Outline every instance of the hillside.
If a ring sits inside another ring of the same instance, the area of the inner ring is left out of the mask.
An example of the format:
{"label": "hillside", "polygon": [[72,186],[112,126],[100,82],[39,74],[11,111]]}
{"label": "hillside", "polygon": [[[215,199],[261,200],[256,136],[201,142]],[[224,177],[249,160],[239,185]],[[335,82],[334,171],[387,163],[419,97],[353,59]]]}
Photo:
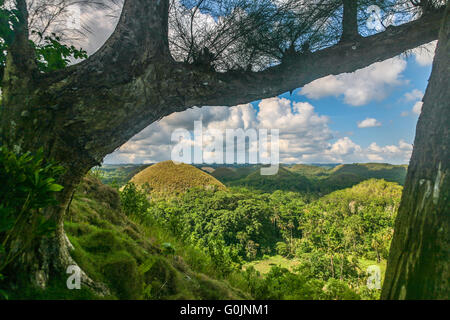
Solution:
{"label": "hillside", "polygon": [[[195,167],[183,164],[176,169],[172,162],[167,162],[149,167],[145,165],[108,165],[99,169],[101,173],[100,178],[104,183],[121,186],[130,180],[134,175],[139,176],[138,173],[151,176],[153,181],[148,181],[150,185],[154,184],[155,193],[172,194],[183,192],[191,186],[204,187],[208,185],[218,186],[223,189],[223,184],[235,187],[246,187],[265,192],[272,192],[276,190],[281,190],[313,193],[320,196],[338,190],[351,187],[363,181],[374,178],[398,183],[402,186],[406,177],[407,165],[395,165],[380,163],[314,165],[310,164],[281,165],[278,174],[273,176],[261,176],[259,170],[261,165],[243,166],[220,166],[216,165]],[[178,177],[177,180],[169,177]],[[151,167],[150,171],[144,171]],[[164,172],[168,171],[169,175]],[[185,179],[182,177],[190,177]]]}
{"label": "hillside", "polygon": [[111,294],[105,297],[101,297],[82,286],[82,290],[66,290],[65,280],[55,281],[44,291],[22,286],[21,292],[7,291],[11,299],[132,299],[238,299],[248,298],[244,293],[231,287],[227,282],[215,279],[199,270],[202,266],[191,265],[189,261],[197,259],[208,260],[193,248],[184,247],[173,239],[161,236],[167,232],[135,222],[122,213],[119,194],[115,189],[103,184],[95,177],[87,176],[77,189],[65,222],[65,229],[72,246],[71,255],[80,267],[95,281],[105,284]]}
{"label": "hillside", "polygon": [[216,189],[223,190],[227,188],[218,180],[207,173],[193,166],[184,163],[176,164],[172,161],[168,160],[151,166],[141,171],[131,178],[130,182],[142,187],[148,187],[153,194],[166,195],[172,195],[181,193],[191,188],[198,187],[208,189]]}
{"label": "hillside", "polygon": [[327,167],[321,167],[313,165],[301,164],[297,164],[287,167],[287,169],[293,172],[298,173],[304,175],[309,178],[315,178],[326,175],[330,171],[329,169],[331,168]]}
{"label": "hillside", "polygon": [[266,192],[271,192],[277,190],[304,192],[308,192],[311,191],[312,185],[310,181],[304,176],[293,172],[282,166],[280,166],[277,175],[261,175],[259,170],[254,171],[245,177],[241,179],[230,182],[230,186],[242,186]]}
{"label": "hillside", "polygon": [[393,165],[385,163],[365,163],[361,164],[348,164],[340,165],[336,167],[331,170],[331,174],[334,175],[346,173],[354,174],[364,179],[374,178],[377,179],[384,179],[388,181],[395,182],[402,184],[404,183],[406,176],[407,169],[408,165]]}

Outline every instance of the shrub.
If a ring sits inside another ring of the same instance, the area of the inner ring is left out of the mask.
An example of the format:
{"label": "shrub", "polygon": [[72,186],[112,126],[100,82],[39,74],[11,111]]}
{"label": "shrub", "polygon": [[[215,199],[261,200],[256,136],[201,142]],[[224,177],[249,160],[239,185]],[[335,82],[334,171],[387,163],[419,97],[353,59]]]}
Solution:
{"label": "shrub", "polygon": [[132,216],[134,215],[141,216],[145,214],[150,206],[149,202],[147,198],[147,194],[142,190],[138,189],[134,183],[127,183],[123,189],[120,193],[121,206],[124,213],[128,216]]}
{"label": "shrub", "polygon": [[[54,181],[63,171],[63,167],[57,165],[53,162],[45,161],[42,148],[34,154],[27,152],[23,154],[19,154],[2,146],[0,150],[0,261],[0,272],[26,249],[35,237],[41,237],[50,234],[55,228],[54,222],[45,219],[42,213],[44,209],[56,203],[55,194],[64,188]],[[9,248],[14,237],[19,234],[28,237],[19,250],[13,253]]]}

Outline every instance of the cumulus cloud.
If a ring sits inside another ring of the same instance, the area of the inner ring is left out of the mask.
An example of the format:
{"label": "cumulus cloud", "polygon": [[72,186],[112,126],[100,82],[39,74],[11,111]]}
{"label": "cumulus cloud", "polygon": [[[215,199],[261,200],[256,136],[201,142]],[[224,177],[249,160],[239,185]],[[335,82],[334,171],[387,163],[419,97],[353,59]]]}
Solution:
{"label": "cumulus cloud", "polygon": [[374,118],[366,118],[366,119],[357,123],[358,128],[363,128],[378,127],[382,125],[381,122],[378,121]]}
{"label": "cumulus cloud", "polygon": [[432,64],[434,57],[437,44],[437,41],[434,41],[424,45],[412,50],[412,54],[413,53],[415,57],[415,61],[421,66],[427,66]]}
{"label": "cumulus cloud", "polygon": [[[333,162],[356,162],[379,161],[398,163],[405,163],[409,158],[412,147],[402,142],[397,145],[380,147],[374,142],[369,148],[364,148],[354,142],[347,136],[336,139],[335,135],[329,127],[330,120],[327,116],[317,113],[313,105],[306,102],[293,102],[284,98],[273,98],[262,100],[259,104],[258,109],[249,104],[232,107],[213,107],[193,108],[185,111],[172,114],[149,126],[116,151],[105,158],[105,163],[149,163],[171,159],[171,151],[175,144],[171,140],[172,133],[179,128],[185,129],[192,133],[194,129],[194,121],[201,121],[204,133],[214,130],[223,133],[228,129],[279,129],[279,143],[280,161],[284,163]],[[204,161],[214,159],[214,151],[210,148],[214,141],[205,135],[203,147],[204,153]],[[257,144],[251,142],[243,150],[257,150]],[[182,142],[197,147],[191,136],[191,140]]]}
{"label": "cumulus cloud", "polygon": [[411,110],[412,111],[403,111],[401,114],[402,117],[405,117],[411,114],[413,114],[420,115],[423,103],[422,100],[424,93],[417,89],[415,89],[410,92],[405,93],[404,98],[405,102],[415,101],[415,102]]}
{"label": "cumulus cloud", "polygon": [[345,103],[354,106],[359,106],[364,105],[372,101],[380,101],[387,97],[390,87],[400,85],[406,83],[406,80],[402,79],[401,73],[405,70],[407,64],[405,60],[398,57],[381,62],[376,63],[352,73],[348,73],[335,76],[331,75],[314,81],[306,85],[301,89],[300,94],[306,96],[311,99],[318,99],[329,96],[342,97]]}
{"label": "cumulus cloud", "polygon": [[424,94],[421,90],[415,89],[410,92],[405,93],[404,98],[405,96],[406,101],[411,101],[420,100],[422,99]]}
{"label": "cumulus cloud", "polygon": [[309,156],[309,162],[333,162],[340,163],[363,162],[376,162],[403,163],[408,163],[412,152],[412,145],[408,144],[404,140],[400,140],[397,145],[378,146],[375,142],[371,143],[368,147],[364,148],[354,142],[349,137],[339,138],[336,142],[330,144],[329,148],[323,150],[323,153]]}

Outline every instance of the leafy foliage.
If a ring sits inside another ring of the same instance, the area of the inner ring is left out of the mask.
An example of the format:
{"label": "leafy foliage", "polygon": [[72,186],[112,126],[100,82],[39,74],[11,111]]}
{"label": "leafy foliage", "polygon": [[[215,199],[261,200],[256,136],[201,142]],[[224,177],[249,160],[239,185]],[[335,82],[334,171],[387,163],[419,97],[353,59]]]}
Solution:
{"label": "leafy foliage", "polygon": [[[78,49],[72,45],[65,44],[57,34],[53,33],[49,35],[45,35],[41,32],[35,31],[30,32],[38,38],[29,41],[35,50],[36,56],[36,62],[38,69],[42,72],[48,72],[65,68],[70,64],[71,60],[83,59],[87,58],[87,52],[82,49]],[[0,85],[3,78],[4,70],[6,65],[7,51],[13,42],[15,33],[19,26],[19,14],[18,9],[6,7],[3,0],[0,3]]]}
{"label": "leafy foliage", "polygon": [[[147,212],[139,211],[139,220],[166,230],[183,242],[204,251],[210,258],[218,276],[228,278],[235,285],[261,299],[371,299],[380,294],[365,287],[366,271],[361,264],[362,259],[380,262],[386,259],[392,235],[394,218],[399,204],[402,187],[394,183],[372,179],[359,184],[350,189],[339,190],[316,200],[294,192],[277,191],[271,194],[259,194],[240,188],[223,191],[191,189],[176,198],[151,200]],[[263,278],[249,267],[243,274],[240,267],[248,261],[263,258],[276,253],[297,261],[295,270],[289,270],[275,266]],[[140,192],[129,187],[126,192]]]}
{"label": "leafy foliage", "polygon": [[40,39],[39,44],[32,43],[35,48],[37,64],[40,71],[47,72],[62,69],[68,66],[71,61],[70,59],[83,59],[87,58],[87,52],[82,49],[78,49],[71,45],[67,45],[61,42],[61,38],[54,33],[49,36],[44,36],[40,33],[36,32]]}
{"label": "leafy foliage", "polygon": [[[53,221],[45,219],[42,213],[45,208],[56,203],[55,194],[64,188],[56,182],[55,178],[63,173],[63,168],[52,162],[45,162],[42,148],[36,154],[26,153],[20,155],[8,150],[4,147],[0,147],[0,181],[2,181],[0,188],[0,271],[10,263],[22,252],[23,252],[34,238],[49,234],[55,227]],[[21,244],[21,249],[14,252],[10,247],[12,238],[20,233],[27,234],[27,240]]]}

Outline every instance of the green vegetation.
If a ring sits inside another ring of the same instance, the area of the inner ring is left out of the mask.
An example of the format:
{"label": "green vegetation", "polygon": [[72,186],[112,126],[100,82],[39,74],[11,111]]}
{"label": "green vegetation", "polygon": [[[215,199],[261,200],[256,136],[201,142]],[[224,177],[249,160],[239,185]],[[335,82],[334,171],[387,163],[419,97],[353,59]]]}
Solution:
{"label": "green vegetation", "polygon": [[[146,168],[131,181],[141,181],[141,187],[129,182],[120,191],[102,183],[97,179],[104,176],[104,171],[93,169],[77,189],[66,218],[65,229],[72,246],[71,255],[91,279],[107,285],[111,295],[100,297],[86,288],[72,291],[65,288],[65,279],[53,278],[46,290],[27,287],[18,292],[0,284],[4,296],[13,299],[211,299],[374,299],[379,298],[379,290],[366,287],[368,266],[379,266],[383,277],[393,229],[393,225],[403,188],[396,183],[373,179],[366,180],[350,188],[335,191],[321,197],[314,189],[314,183],[332,176],[343,168],[328,169],[302,165],[280,168],[280,175],[260,180],[254,168],[240,168],[251,172],[243,180],[264,186],[257,189],[237,185],[226,188],[206,173],[191,166],[164,163]],[[307,187],[301,192],[289,191],[288,181],[299,175],[296,171],[300,171]],[[282,189],[271,192],[263,192],[264,187]]]}
{"label": "green vegetation", "polygon": [[125,185],[133,176],[151,165],[136,165],[130,164],[128,165],[104,165],[100,167],[96,167],[91,170],[102,183],[117,187],[121,187]]}
{"label": "green vegetation", "polygon": [[[195,247],[185,245],[159,227],[137,223],[137,217],[129,218],[123,214],[119,192],[111,187],[104,185],[90,174],[83,181],[75,193],[70,210],[66,218],[65,229],[73,248],[71,254],[80,267],[95,281],[106,284],[112,294],[102,298],[85,288],[81,290],[69,290],[65,287],[66,279],[53,279],[45,291],[30,287],[23,287],[18,291],[5,287],[3,289],[10,299],[173,299],[244,299],[249,297],[246,293],[234,288],[226,281],[218,277],[209,257]],[[136,201],[136,197],[129,201]]]}
{"label": "green vegetation", "polygon": [[400,200],[402,187],[395,183],[372,179],[363,182],[349,189],[337,191],[316,200],[296,192],[277,191],[270,194],[252,192],[244,188],[235,188],[228,190],[191,189],[177,198],[152,200],[149,208],[140,212],[138,219],[141,224],[158,227],[165,230],[184,244],[201,250],[210,260],[216,275],[258,299],[372,299],[378,297],[379,291],[366,288],[367,270],[368,265],[379,265],[383,272],[393,231],[393,224]]}
{"label": "green vegetation", "polygon": [[[43,211],[47,207],[56,203],[55,194],[62,190],[62,186],[54,182],[55,178],[63,172],[63,168],[51,162],[45,164],[42,149],[35,154],[28,153],[20,154],[8,150],[4,147],[0,147],[0,197],[0,281],[2,277],[1,272],[26,250],[34,239],[48,235],[54,230],[55,225],[44,216]],[[20,242],[20,249],[14,248]],[[18,237],[23,237],[19,241]]]}
{"label": "green vegetation", "polygon": [[[62,43],[61,39],[57,34],[53,33],[49,36],[45,36],[41,33],[31,29],[31,33],[38,39],[36,42],[30,41],[36,55],[36,60],[37,66],[41,72],[48,72],[65,68],[69,65],[71,58],[76,59],[83,59],[87,58],[87,52],[83,50]],[[7,50],[14,41],[14,30],[20,29],[20,12],[16,9],[10,9],[4,6],[4,1],[0,1],[0,57],[0,80],[2,80],[4,71],[6,64],[6,58]],[[0,88],[2,85],[2,81],[0,81]]]}
{"label": "green vegetation", "polygon": [[333,167],[298,164],[290,166],[281,165],[277,175],[269,176],[261,176],[259,173],[260,166],[256,166],[234,169],[236,168],[218,168],[211,174],[224,183],[230,186],[244,186],[255,191],[269,192],[273,192],[277,190],[291,191],[321,195],[345,188],[351,187],[365,180],[373,178],[380,179],[384,179],[391,182],[396,182],[402,185],[406,177],[407,165],[396,165],[372,163],[365,164],[346,164]]}

